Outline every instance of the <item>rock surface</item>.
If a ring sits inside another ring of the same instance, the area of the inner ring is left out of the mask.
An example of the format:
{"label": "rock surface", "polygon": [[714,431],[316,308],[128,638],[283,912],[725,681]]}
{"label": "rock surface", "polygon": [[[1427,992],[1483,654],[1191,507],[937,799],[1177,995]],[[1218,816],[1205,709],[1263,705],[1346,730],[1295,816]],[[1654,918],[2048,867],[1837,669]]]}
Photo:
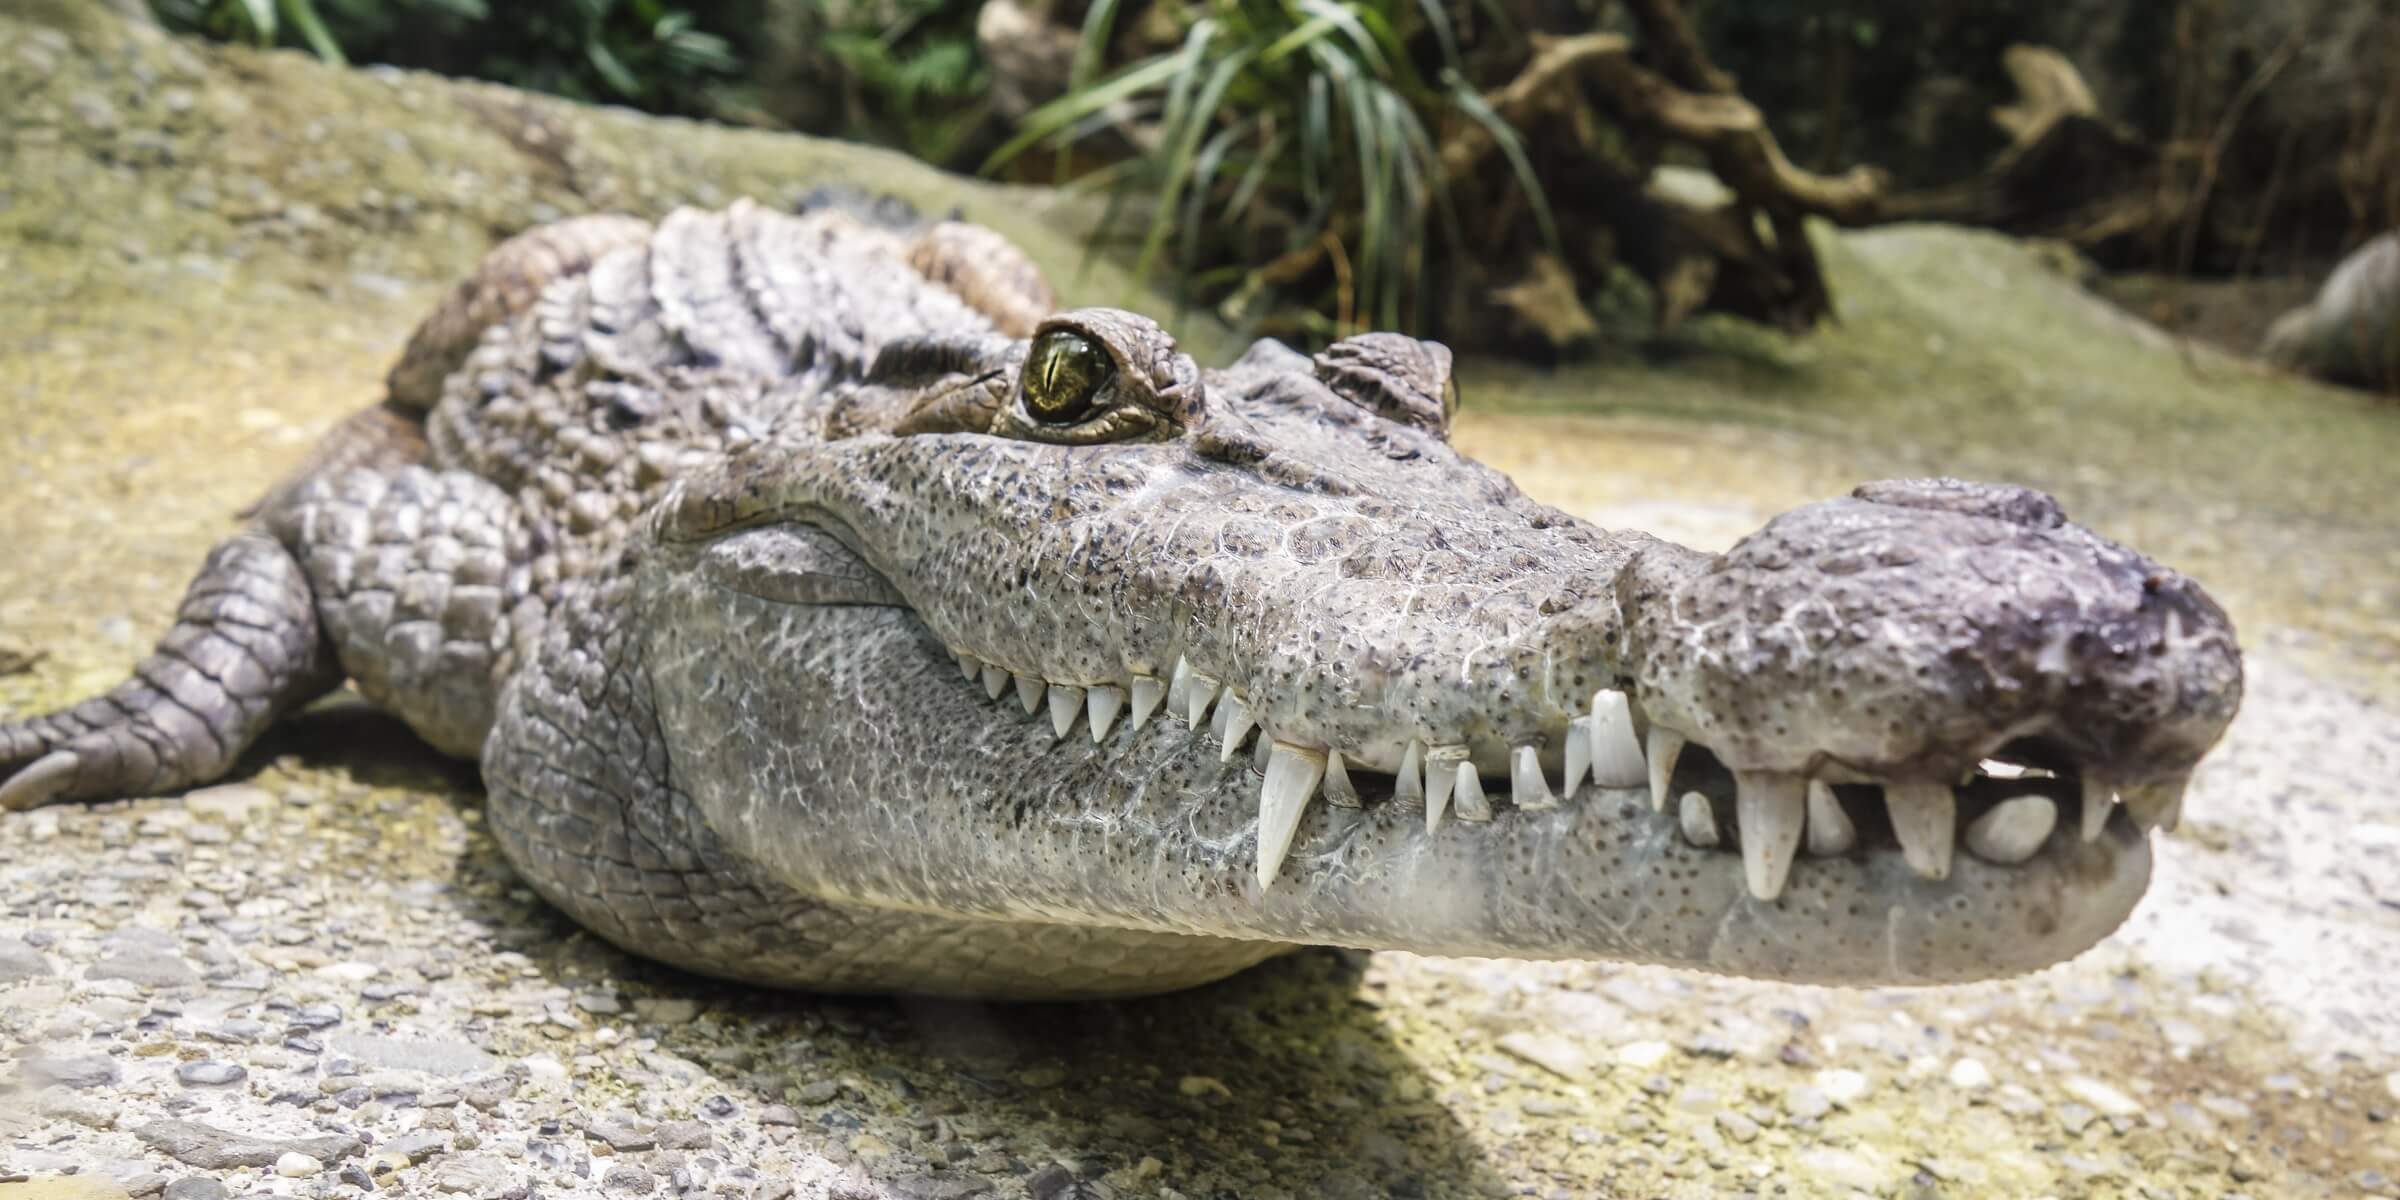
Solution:
{"label": "rock surface", "polygon": [[[2358,1195],[2399,1179],[2400,1016],[2378,990],[2400,975],[2400,717],[2394,421],[2359,400],[2189,356],[2091,301],[2000,238],[1897,229],[1826,242],[1845,324],[1799,344],[1702,322],[1684,341],[1566,372],[1470,364],[1459,441],[1579,514],[1718,546],[1780,509],[1878,475],[1946,470],[2049,487],[2078,517],[2194,572],[2231,605],[2253,652],[2252,695],[2224,750],[2203,767],[2150,897],[2124,933],[2076,963],[2008,984],[1873,993],[1799,989],[1627,967],[1305,953],[1184,996],[1065,1009],[806,997],[727,987],[625,956],[574,927],[513,880],[483,826],[473,775],[352,704],[330,703],[261,746],[230,784],[184,797],[0,815],[0,1064],[4,1199],[57,1194],[861,1197],[1708,1195]],[[955,181],[874,151],[578,109],[499,90],[171,41],[69,0],[23,0],[0,17],[0,411],[0,633],[47,655],[0,677],[0,712],[48,707],[112,685],[157,629],[225,519],[341,414],[368,401],[415,318],[491,240],[561,212],[791,196],[832,179],[866,183],[994,223],[1029,246],[1079,303],[1125,298],[1122,271],[1075,272],[1088,211],[1049,196]],[[1195,324],[1186,344],[1220,362],[1231,339]],[[188,1063],[240,1069],[227,1083],[181,1083]]]}

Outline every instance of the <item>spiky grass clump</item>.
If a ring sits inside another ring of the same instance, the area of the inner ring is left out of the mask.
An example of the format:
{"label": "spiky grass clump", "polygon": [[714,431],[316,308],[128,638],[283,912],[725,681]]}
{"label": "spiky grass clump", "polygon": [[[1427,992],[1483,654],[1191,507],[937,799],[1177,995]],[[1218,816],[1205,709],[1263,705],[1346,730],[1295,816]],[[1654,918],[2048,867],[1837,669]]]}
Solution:
{"label": "spiky grass clump", "polygon": [[1241,319],[1273,306],[1285,331],[1334,338],[1365,328],[1422,328],[1445,272],[1442,255],[1468,254],[1439,147],[1439,131],[1464,123],[1482,126],[1496,140],[1548,243],[1557,242],[1548,206],[1516,133],[1482,101],[1464,74],[1450,15],[1440,0],[1210,0],[1186,12],[1180,45],[1097,78],[1121,0],[1098,0],[1088,11],[1068,93],[1026,115],[1016,136],[992,154],[984,166],[994,171],[1038,147],[1066,148],[1104,134],[1130,139],[1134,153],[1077,181],[1112,191],[1112,222],[1137,198],[1149,201],[1135,269],[1147,277],[1172,251],[1180,298],[1226,297],[1229,314]]}

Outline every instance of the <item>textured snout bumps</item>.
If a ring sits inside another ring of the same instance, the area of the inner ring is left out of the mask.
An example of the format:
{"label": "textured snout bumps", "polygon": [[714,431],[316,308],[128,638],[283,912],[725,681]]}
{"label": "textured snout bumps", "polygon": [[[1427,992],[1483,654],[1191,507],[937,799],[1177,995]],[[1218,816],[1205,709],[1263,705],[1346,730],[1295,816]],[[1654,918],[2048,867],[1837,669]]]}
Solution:
{"label": "textured snout bumps", "polygon": [[1944,780],[2015,738],[2057,738],[2080,760],[2139,775],[2198,759],[2230,718],[2241,688],[2238,650],[2224,613],[2187,579],[2065,520],[2055,499],[2031,489],[1939,479],[1883,482],[1785,514],[1719,557],[1646,553],[1620,579],[1635,670],[1648,716],[1710,747],[1729,767],[1806,772],[1833,763],[1879,778]]}

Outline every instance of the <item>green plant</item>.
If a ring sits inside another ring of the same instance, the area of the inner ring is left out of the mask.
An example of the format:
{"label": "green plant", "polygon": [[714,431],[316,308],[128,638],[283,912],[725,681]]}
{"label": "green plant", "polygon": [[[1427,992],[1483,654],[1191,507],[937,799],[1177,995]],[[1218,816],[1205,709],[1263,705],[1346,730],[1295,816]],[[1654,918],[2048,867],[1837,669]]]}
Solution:
{"label": "green plant", "polygon": [[581,99],[632,103],[652,110],[697,114],[710,110],[710,92],[742,67],[727,34],[755,21],[756,0],[696,1],[684,8],[658,0],[521,0],[495,11],[487,0],[152,0],[154,10],[169,27],[259,45],[298,45],[331,62],[373,61],[486,78]]}
{"label": "green plant", "polygon": [[[1442,274],[1442,253],[1467,254],[1438,135],[1459,125],[1480,127],[1495,141],[1550,244],[1557,241],[1543,189],[1513,129],[1486,105],[1468,80],[1443,0],[1211,0],[1185,11],[1180,45],[1098,78],[1121,0],[1096,0],[1087,15],[1068,93],[1026,115],[1017,134],[985,161],[990,172],[1043,145],[1064,148],[1106,132],[1131,139],[1136,153],[1078,181],[1112,191],[1112,222],[1137,195],[1151,203],[1137,258],[1137,273],[1148,275],[1172,249],[1184,299],[1193,291],[1233,295],[1241,304],[1308,278],[1331,290],[1289,310],[1308,332],[1333,337],[1365,327],[1422,328]],[[1259,253],[1261,238],[1281,247],[1281,254]]]}
{"label": "green plant", "polygon": [[817,15],[824,25],[819,47],[839,65],[849,97],[848,131],[906,149],[915,156],[935,162],[949,161],[987,119],[990,107],[983,100],[990,76],[976,47],[974,27],[980,0],[898,0],[894,3],[816,0]]}

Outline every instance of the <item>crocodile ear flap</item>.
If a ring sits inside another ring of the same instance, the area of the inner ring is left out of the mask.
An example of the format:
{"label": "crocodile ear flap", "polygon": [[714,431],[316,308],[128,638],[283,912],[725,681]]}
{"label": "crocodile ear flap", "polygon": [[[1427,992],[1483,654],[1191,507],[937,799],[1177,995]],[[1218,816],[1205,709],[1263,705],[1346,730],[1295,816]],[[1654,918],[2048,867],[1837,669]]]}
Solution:
{"label": "crocodile ear flap", "polygon": [[1333,392],[1385,418],[1446,440],[1457,396],[1451,351],[1443,344],[1391,333],[1371,333],[1338,340],[1312,359],[1315,376]]}

